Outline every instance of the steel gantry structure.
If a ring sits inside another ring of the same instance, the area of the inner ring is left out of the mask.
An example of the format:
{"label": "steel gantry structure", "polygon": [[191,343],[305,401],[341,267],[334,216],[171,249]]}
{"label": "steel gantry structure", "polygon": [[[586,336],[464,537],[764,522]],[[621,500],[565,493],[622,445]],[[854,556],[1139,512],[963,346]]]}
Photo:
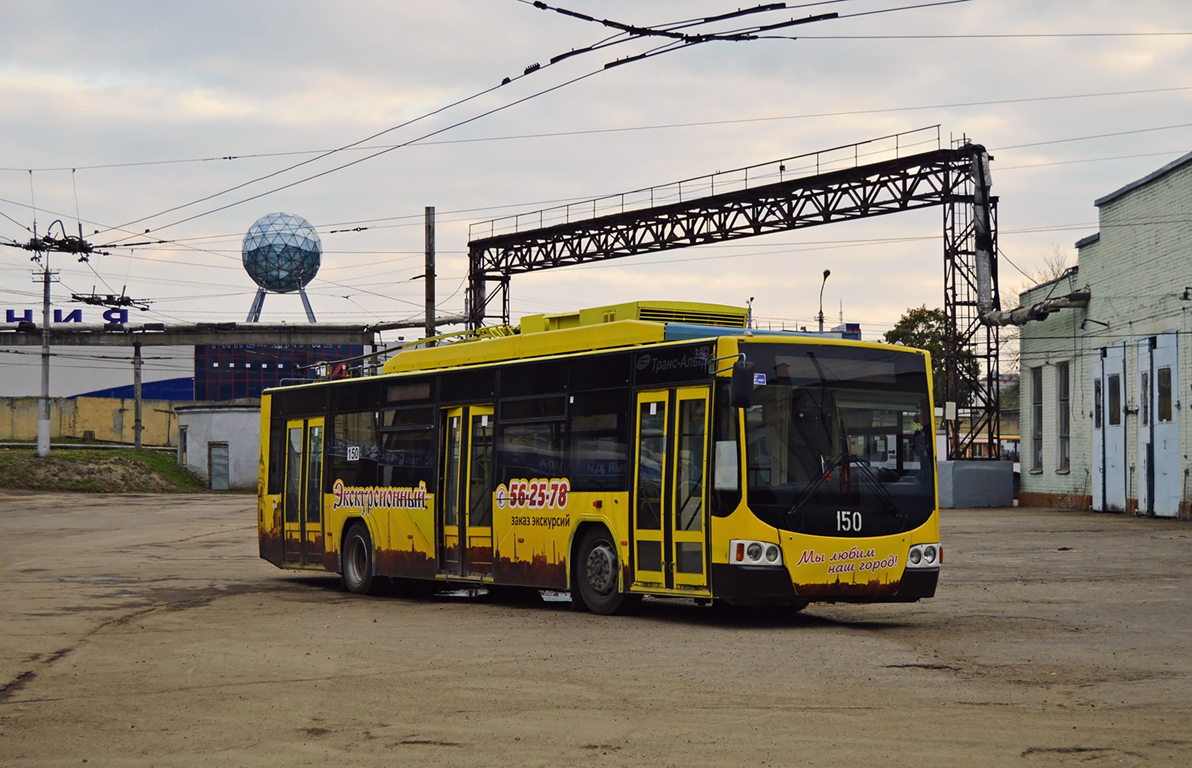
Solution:
{"label": "steel gantry structure", "polygon": [[[962,141],[949,148],[941,148],[938,127],[650,188],[471,225],[469,248],[468,314],[470,327],[477,328],[490,321],[510,322],[510,278],[517,274],[761,235],[935,206],[943,207],[945,310],[949,321],[944,388],[945,401],[959,404],[960,414],[946,413],[949,457],[964,457],[968,445],[979,438],[996,451],[998,434],[998,326],[986,322],[985,315],[1000,308],[996,263],[996,199],[989,194],[989,157],[982,146]],[[925,142],[936,147],[921,152]]]}

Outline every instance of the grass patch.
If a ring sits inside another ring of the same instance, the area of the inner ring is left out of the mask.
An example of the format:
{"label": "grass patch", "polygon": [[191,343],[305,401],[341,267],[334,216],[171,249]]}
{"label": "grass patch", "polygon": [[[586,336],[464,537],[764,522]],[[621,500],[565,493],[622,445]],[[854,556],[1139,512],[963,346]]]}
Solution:
{"label": "grass patch", "polygon": [[28,490],[103,493],[191,493],[207,491],[203,480],[176,464],[174,455],[166,452],[125,449],[83,449],[54,447],[47,458],[38,458],[33,449],[0,449],[0,488]]}

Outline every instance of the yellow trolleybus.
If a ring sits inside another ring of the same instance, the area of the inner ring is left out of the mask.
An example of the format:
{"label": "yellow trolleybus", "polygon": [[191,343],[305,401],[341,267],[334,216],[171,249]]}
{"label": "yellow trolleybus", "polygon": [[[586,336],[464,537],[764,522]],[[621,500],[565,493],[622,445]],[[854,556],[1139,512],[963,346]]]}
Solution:
{"label": "yellow trolleybus", "polygon": [[659,302],[613,306],[566,315],[529,317],[510,335],[402,351],[386,362],[383,375],[268,390],[263,396],[258,514],[260,556],[279,567],[340,573],[345,590],[368,594],[386,580],[445,588],[479,587],[569,591],[575,606],[608,615],[628,609],[647,595],[746,605],[777,604],[804,607],[809,601],[908,602],[934,596],[941,560],[934,467],[930,363],[925,351],[811,335],[748,330],[745,310],[731,307]]}

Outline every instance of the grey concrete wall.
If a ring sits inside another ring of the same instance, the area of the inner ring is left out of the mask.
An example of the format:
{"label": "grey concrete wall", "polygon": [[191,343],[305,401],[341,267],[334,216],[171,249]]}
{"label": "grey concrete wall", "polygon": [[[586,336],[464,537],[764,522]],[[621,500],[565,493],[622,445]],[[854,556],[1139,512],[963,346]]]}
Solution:
{"label": "grey concrete wall", "polygon": [[260,406],[242,405],[225,406],[206,405],[202,406],[186,406],[178,409],[178,421],[180,428],[185,427],[187,432],[187,468],[204,478],[208,478],[208,444],[214,442],[227,442],[229,449],[229,483],[232,490],[256,490],[259,465],[260,439]]}
{"label": "grey concrete wall", "polygon": [[1006,461],[948,461],[937,463],[937,475],[939,486],[940,508],[1005,507],[1013,506],[1013,463]]}

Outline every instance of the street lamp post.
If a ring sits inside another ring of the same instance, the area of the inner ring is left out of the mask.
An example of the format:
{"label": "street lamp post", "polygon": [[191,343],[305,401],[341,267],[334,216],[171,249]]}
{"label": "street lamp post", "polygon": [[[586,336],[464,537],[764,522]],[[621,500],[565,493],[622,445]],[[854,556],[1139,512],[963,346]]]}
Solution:
{"label": "street lamp post", "polygon": [[823,273],[823,281],[821,285],[821,289],[819,299],[819,313],[818,315],[819,331],[822,335],[824,331],[824,316],[822,306],[822,299],[824,287],[827,279],[830,275],[830,270],[825,269]]}

